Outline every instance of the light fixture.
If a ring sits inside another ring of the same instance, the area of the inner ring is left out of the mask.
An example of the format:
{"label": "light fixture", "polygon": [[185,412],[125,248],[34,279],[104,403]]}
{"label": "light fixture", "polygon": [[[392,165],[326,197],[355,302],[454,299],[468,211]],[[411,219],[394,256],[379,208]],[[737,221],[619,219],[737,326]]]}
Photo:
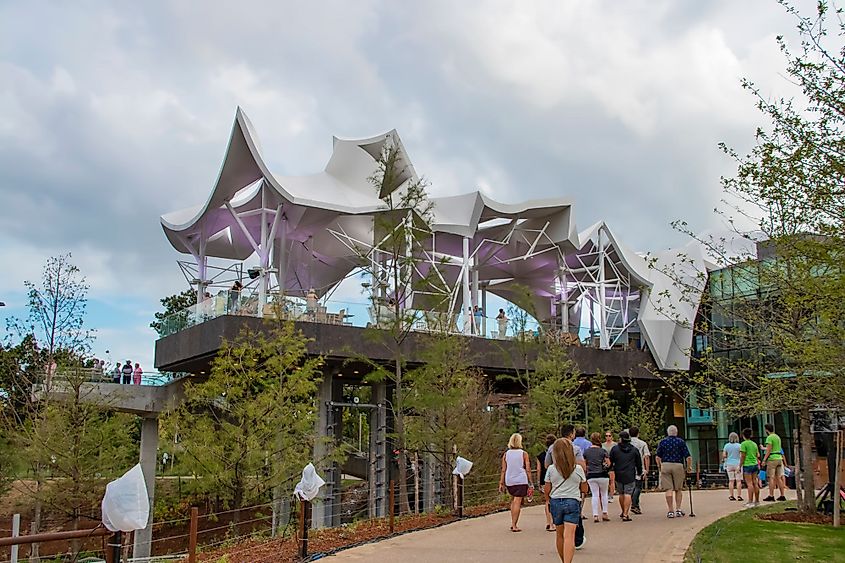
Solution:
{"label": "light fixture", "polygon": [[261,268],[257,267],[252,267],[247,270],[247,273],[250,279],[254,279],[258,278],[261,274]]}
{"label": "light fixture", "polygon": [[353,373],[354,374],[359,374],[359,371],[358,370],[354,370]]}

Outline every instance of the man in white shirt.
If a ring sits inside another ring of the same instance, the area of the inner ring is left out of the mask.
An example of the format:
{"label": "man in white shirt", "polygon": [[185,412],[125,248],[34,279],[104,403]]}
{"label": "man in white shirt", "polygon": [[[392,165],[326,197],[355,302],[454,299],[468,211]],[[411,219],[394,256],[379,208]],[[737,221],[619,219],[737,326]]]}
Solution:
{"label": "man in white shirt", "polygon": [[650,463],[650,451],[646,442],[638,438],[639,431],[639,427],[633,426],[628,431],[631,438],[631,443],[638,451],[642,460],[643,474],[637,477],[635,483],[635,489],[632,498],[631,512],[638,514],[642,514],[639,504],[640,496],[645,484]]}

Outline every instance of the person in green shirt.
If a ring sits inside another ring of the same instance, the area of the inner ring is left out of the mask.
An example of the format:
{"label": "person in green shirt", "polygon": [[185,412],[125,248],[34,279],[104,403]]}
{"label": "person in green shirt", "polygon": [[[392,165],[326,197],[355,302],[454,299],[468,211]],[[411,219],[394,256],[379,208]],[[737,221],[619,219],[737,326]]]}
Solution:
{"label": "person in green shirt", "polygon": [[[765,441],[766,447],[762,462],[766,464],[766,468],[768,480],[769,496],[764,499],[764,501],[786,501],[785,492],[786,486],[784,472],[784,459],[781,438],[774,431],[774,425],[765,423],[764,428],[767,436]],[[776,487],[780,490],[780,495],[777,499],[773,496]]]}
{"label": "person in green shirt", "polygon": [[744,506],[749,507],[758,506],[760,501],[760,490],[758,478],[759,468],[759,448],[756,443],[752,440],[753,433],[751,428],[746,428],[741,432],[744,440],[740,445],[740,463],[742,467],[743,476],[746,483],[749,502]]}

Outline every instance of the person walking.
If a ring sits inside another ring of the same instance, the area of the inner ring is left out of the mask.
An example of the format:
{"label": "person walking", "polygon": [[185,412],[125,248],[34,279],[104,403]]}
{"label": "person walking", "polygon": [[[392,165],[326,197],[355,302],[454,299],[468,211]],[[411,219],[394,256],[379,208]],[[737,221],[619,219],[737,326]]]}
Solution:
{"label": "person walking", "polygon": [[556,530],[556,547],[561,561],[565,563],[571,563],[576,549],[576,531],[581,519],[581,499],[587,489],[586,476],[583,469],[575,460],[573,445],[567,438],[558,438],[552,446],[552,455],[555,462],[547,469],[544,488],[544,495],[549,504]]}
{"label": "person walking", "polygon": [[590,439],[586,439],[586,429],[583,427],[577,427],[575,430],[575,438],[572,443],[577,446],[584,452],[593,445]]}
{"label": "person walking", "polygon": [[[613,447],[618,444],[613,439],[613,433],[609,430],[605,430],[605,440],[601,447],[609,454]],[[608,502],[613,502],[613,498],[615,493],[615,476],[612,470],[609,473],[609,477],[610,481],[609,486]]]}
{"label": "person walking", "polygon": [[508,319],[503,309],[500,308],[498,313],[496,317],[498,328],[498,339],[505,339],[506,337]]}
{"label": "person walking", "polygon": [[643,472],[642,461],[638,450],[632,445],[629,432],[623,430],[619,435],[619,443],[611,449],[609,456],[616,480],[616,490],[618,494],[621,512],[620,516],[623,521],[631,521],[629,512],[632,504],[632,498],[636,485],[636,480]]}
{"label": "person walking", "polygon": [[[774,426],[768,423],[764,425],[764,430],[766,434],[765,451],[762,462],[766,468],[766,474],[768,482],[769,496],[763,499],[765,501],[786,501],[785,492],[786,486],[784,472],[784,459],[781,439],[779,435],[774,432]],[[780,495],[776,500],[774,494],[775,488],[779,489]]]}
{"label": "person walking", "polygon": [[126,360],[126,361],[121,370],[122,376],[122,384],[131,384],[132,380],[133,373],[134,371],[132,365],[131,360]]}
{"label": "person walking", "polygon": [[759,494],[760,488],[758,479],[759,475],[759,448],[753,439],[753,432],[751,428],[746,428],[741,432],[744,439],[740,446],[740,463],[748,494],[748,502],[744,505],[748,508],[758,506],[760,502]]}
{"label": "person walking", "polygon": [[[728,437],[728,441],[723,448],[722,459],[728,480],[729,490],[729,500],[732,501],[743,501],[741,494],[742,486],[742,478],[741,461],[739,437],[736,432],[731,432]],[[733,493],[736,488],[736,494]]]}
{"label": "person walking", "polygon": [[133,371],[133,384],[137,385],[141,385],[143,373],[143,371],[138,362],[136,362],[135,367]]}
{"label": "person walking", "polygon": [[636,479],[634,492],[632,496],[632,502],[631,511],[635,514],[642,514],[641,508],[639,502],[642,491],[646,487],[647,476],[650,466],[650,451],[647,443],[639,438],[639,428],[636,426],[631,426],[628,431],[631,438],[632,445],[636,448],[640,455],[643,467],[642,473]]}
{"label": "person walking", "polygon": [[[566,439],[571,447],[575,461],[581,468],[586,475],[586,463],[581,448],[572,442],[575,434],[575,427],[570,424],[564,424],[561,429],[561,436]],[[586,539],[584,526],[580,518],[576,528],[575,539],[575,549],[580,549],[584,546]],[[554,457],[553,448],[551,447],[547,450],[545,463],[546,469],[554,464]]]}
{"label": "person walking", "polygon": [[502,457],[502,464],[499,488],[499,493],[506,491],[512,496],[510,507],[512,523],[510,530],[514,532],[521,532],[518,523],[523,499],[528,496],[529,488],[529,481],[528,476],[531,472],[531,465],[529,456],[522,448],[522,436],[518,433],[513,433],[508,442],[508,449]]}
{"label": "person walking", "polygon": [[600,433],[595,432],[590,435],[591,446],[583,450],[583,454],[587,465],[586,478],[591,494],[592,512],[595,524],[600,522],[600,512],[602,521],[609,521],[608,510],[608,493],[609,479],[608,468],[610,464],[609,455],[601,446],[602,442]]}
{"label": "person walking", "polygon": [[[547,434],[545,441],[546,448],[538,454],[536,460],[538,490],[543,490],[545,482],[545,475],[546,471],[545,464],[546,451],[555,442],[556,438],[553,434]],[[554,526],[547,501],[544,506],[546,518],[546,531],[554,531]]]}
{"label": "person walking", "polygon": [[669,425],[666,431],[668,436],[661,440],[655,454],[655,460],[659,468],[660,478],[659,488],[665,492],[665,497],[668,509],[667,518],[681,517],[685,515],[681,508],[683,497],[683,489],[686,476],[686,470],[692,471],[692,458],[686,443],[682,438],[678,437],[678,428],[674,425]]}

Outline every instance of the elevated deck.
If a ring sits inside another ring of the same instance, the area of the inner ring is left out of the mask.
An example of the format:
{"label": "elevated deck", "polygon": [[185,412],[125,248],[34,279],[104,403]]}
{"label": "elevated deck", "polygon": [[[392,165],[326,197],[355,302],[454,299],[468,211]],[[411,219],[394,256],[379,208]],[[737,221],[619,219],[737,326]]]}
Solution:
{"label": "elevated deck", "polygon": [[[212,360],[218,351],[223,340],[232,341],[246,327],[258,331],[265,326],[262,319],[246,316],[224,315],[187,328],[158,340],[155,351],[155,367],[161,371],[176,371],[197,374],[208,372]],[[295,325],[310,341],[307,347],[309,355],[323,355],[328,365],[342,366],[348,360],[363,356],[375,361],[390,361],[390,351],[378,337],[372,337],[375,330],[351,326],[297,321]],[[572,357],[583,374],[590,375],[600,373],[610,377],[627,377],[639,379],[656,379],[653,374],[657,368],[648,352],[636,350],[606,350],[595,348],[571,346]],[[467,340],[477,366],[492,375],[512,373],[526,368],[526,363],[532,364],[539,346],[524,347],[516,340],[496,340],[467,336],[457,336]],[[409,364],[419,364],[422,360],[421,351],[426,340],[432,337],[427,333],[411,332],[403,344],[403,354]]]}

